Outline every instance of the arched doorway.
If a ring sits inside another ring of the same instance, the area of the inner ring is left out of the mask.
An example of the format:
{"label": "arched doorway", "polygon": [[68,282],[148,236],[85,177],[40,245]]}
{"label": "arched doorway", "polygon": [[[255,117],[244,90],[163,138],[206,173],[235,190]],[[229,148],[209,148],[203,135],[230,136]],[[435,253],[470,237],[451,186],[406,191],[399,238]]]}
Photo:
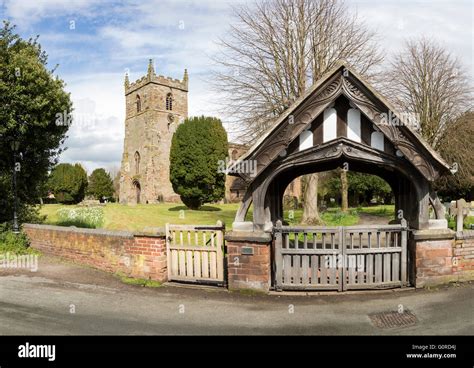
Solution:
{"label": "arched doorway", "polygon": [[134,179],[133,184],[135,191],[135,196],[134,200],[136,204],[140,204],[141,202],[141,186],[139,181]]}

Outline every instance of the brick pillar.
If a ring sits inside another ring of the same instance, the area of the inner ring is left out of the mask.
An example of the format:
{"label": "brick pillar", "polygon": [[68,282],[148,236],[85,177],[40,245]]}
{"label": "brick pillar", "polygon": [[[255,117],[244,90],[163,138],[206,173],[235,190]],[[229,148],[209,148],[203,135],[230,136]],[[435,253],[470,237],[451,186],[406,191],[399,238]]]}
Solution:
{"label": "brick pillar", "polygon": [[454,246],[454,241],[455,233],[448,229],[434,229],[432,230],[419,230],[413,231],[410,240],[411,270],[412,280],[417,288],[434,285],[447,283],[458,280],[453,268]]}
{"label": "brick pillar", "polygon": [[127,247],[127,252],[138,257],[138,261],[132,269],[133,274],[137,277],[149,278],[160,282],[164,282],[168,281],[167,264],[167,257],[166,240],[164,234],[155,235],[145,234],[134,234],[134,242]]}
{"label": "brick pillar", "polygon": [[228,284],[229,290],[253,290],[265,292],[269,291],[271,283],[271,252],[272,234],[261,232],[241,232],[237,231],[226,234]]}

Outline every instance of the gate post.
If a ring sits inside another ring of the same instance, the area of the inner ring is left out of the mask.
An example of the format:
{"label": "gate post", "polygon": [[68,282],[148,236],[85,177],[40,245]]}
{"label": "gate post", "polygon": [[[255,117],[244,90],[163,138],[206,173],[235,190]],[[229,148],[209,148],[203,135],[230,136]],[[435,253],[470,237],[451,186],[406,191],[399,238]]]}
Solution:
{"label": "gate post", "polygon": [[270,290],[271,278],[271,252],[272,234],[267,232],[259,231],[246,232],[240,231],[233,231],[225,235],[227,254],[228,286],[229,290],[251,290],[263,292],[267,292]]}
{"label": "gate post", "polygon": [[220,230],[216,230],[217,236],[217,263],[218,261],[217,268],[217,274],[218,278],[224,280],[224,284],[225,282],[224,267],[224,238],[223,234],[225,233],[225,225],[220,221],[221,220],[217,221],[217,226],[221,228]]}
{"label": "gate post", "polygon": [[401,260],[401,285],[402,287],[407,286],[407,264],[408,260],[407,253],[407,222],[404,218],[401,221]]}
{"label": "gate post", "polygon": [[409,242],[412,263],[410,269],[412,280],[416,288],[434,285],[444,284],[449,282],[458,281],[458,277],[453,271],[453,249],[455,245],[455,232],[448,229],[429,229],[425,230],[412,230]]}
{"label": "gate post", "polygon": [[276,226],[274,230],[275,234],[275,243],[274,247],[275,251],[275,255],[273,265],[275,283],[275,287],[277,291],[281,291],[282,283],[282,271],[283,273],[282,266],[283,262],[281,249],[283,244],[282,239],[283,234],[282,233],[282,222],[283,221],[279,220],[276,222]]}
{"label": "gate post", "polygon": [[167,270],[168,280],[171,280],[172,271],[171,266],[172,268],[171,261],[171,255],[170,246],[171,236],[169,223],[166,223],[165,228],[165,241],[167,260]]}

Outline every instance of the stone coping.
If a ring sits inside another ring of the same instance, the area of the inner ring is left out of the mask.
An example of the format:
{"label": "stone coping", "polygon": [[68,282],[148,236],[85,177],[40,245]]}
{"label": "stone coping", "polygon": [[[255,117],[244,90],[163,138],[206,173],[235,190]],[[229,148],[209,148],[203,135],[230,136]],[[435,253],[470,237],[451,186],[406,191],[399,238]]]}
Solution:
{"label": "stone coping", "polygon": [[271,243],[273,238],[271,233],[260,231],[254,231],[250,232],[244,231],[231,231],[225,235],[225,241],[245,242],[260,243],[264,244]]}
{"label": "stone coping", "polygon": [[49,225],[35,224],[23,224],[24,228],[44,230],[58,231],[65,232],[72,232],[80,234],[84,234],[104,236],[111,236],[118,237],[131,238],[139,236],[148,237],[153,237],[160,238],[165,236],[164,232],[155,232],[151,233],[145,232],[137,232],[137,233],[126,231],[118,231],[112,230],[96,229],[78,228],[73,226],[69,227]]}
{"label": "stone coping", "polygon": [[466,239],[474,239],[474,230],[467,230],[465,229],[461,232],[456,232],[456,239],[461,239],[459,240]]}
{"label": "stone coping", "polygon": [[133,236],[136,237],[140,237],[159,238],[165,238],[165,234],[164,230],[161,232],[152,233],[148,232],[139,232],[133,233]]}
{"label": "stone coping", "polygon": [[422,230],[412,230],[411,233],[411,238],[415,240],[437,240],[450,239],[454,239],[456,234],[455,232],[449,229],[424,229]]}

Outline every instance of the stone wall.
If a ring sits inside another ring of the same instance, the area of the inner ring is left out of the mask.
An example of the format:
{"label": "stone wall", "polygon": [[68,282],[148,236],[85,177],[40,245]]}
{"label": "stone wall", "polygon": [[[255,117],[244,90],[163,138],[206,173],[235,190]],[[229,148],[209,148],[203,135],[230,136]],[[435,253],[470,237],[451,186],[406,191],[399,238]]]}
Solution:
{"label": "stone wall", "polygon": [[167,280],[167,262],[165,238],[164,234],[154,236],[112,231],[72,228],[53,226],[26,224],[22,227],[30,239],[31,246],[47,254],[57,256],[94,267],[102,270],[114,273],[122,273],[130,277],[148,279],[163,282]]}

